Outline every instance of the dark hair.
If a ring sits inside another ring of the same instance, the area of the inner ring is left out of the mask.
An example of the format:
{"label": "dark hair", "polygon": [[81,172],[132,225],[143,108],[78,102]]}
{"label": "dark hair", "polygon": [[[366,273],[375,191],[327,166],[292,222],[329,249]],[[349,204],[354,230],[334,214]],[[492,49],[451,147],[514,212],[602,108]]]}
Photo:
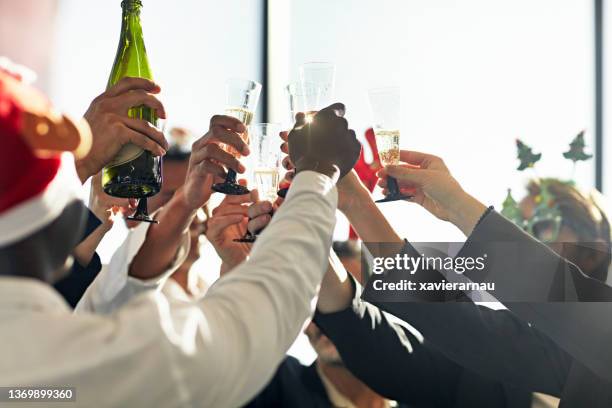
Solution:
{"label": "dark hair", "polygon": [[163,157],[163,161],[170,161],[181,162],[188,161],[190,157],[190,151],[181,148],[177,145],[172,145]]}
{"label": "dark hair", "polygon": [[170,146],[163,160],[181,162],[188,161],[191,153],[189,141],[192,137],[192,133],[188,129],[181,127],[171,127],[166,136],[170,144]]}
{"label": "dark hair", "polygon": [[354,240],[349,240],[345,241],[333,241],[332,248],[339,258],[355,258],[359,259],[361,255],[361,249],[358,241]]}

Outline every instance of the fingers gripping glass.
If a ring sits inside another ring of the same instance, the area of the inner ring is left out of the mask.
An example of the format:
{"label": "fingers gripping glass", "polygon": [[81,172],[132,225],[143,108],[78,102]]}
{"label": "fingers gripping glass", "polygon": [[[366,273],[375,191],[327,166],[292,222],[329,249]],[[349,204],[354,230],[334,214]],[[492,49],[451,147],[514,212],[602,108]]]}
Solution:
{"label": "fingers gripping glass", "polygon": [[[383,166],[399,164],[400,152],[400,89],[397,87],[388,87],[369,90],[369,100],[374,124],[373,127],[380,159]],[[401,194],[397,181],[392,177],[387,177],[387,184],[388,193],[386,197],[375,202],[380,203],[408,199],[413,197],[410,195],[405,195]]]}
{"label": "fingers gripping glass", "polygon": [[[240,120],[248,128],[252,121],[258,102],[262,86],[257,82],[249,80],[232,79],[227,81],[226,95],[227,99],[225,113],[225,115],[234,117]],[[237,183],[236,179],[237,173],[232,169],[227,169],[227,175],[224,182],[215,184],[211,187],[214,191],[230,195],[239,195],[246,194],[250,191],[245,187]],[[227,152],[239,159],[240,153],[232,147],[221,143],[221,147]],[[248,144],[249,135],[247,130],[242,136],[243,140]]]}
{"label": "fingers gripping glass", "polygon": [[[251,138],[251,152],[249,164],[251,180],[255,185],[261,199],[273,202],[275,201],[280,179],[280,164],[281,160],[280,143],[278,136],[281,129],[281,125],[276,123],[259,123],[251,126],[250,132]],[[233,240],[236,242],[255,242],[256,236],[247,229],[245,236],[239,239]]]}

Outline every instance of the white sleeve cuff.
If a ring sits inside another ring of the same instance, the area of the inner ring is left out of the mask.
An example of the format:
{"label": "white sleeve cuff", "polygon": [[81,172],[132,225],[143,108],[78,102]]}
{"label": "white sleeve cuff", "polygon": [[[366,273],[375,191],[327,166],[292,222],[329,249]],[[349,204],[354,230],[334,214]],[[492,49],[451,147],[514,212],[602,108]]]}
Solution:
{"label": "white sleeve cuff", "polygon": [[308,170],[300,172],[296,175],[292,182],[287,195],[287,200],[304,192],[312,192],[321,194],[330,200],[336,207],[338,198],[335,182],[329,176],[313,171]]}
{"label": "white sleeve cuff", "polygon": [[128,275],[130,264],[142,246],[146,238],[150,224],[143,222],[129,232],[127,238],[114,254],[108,266],[103,269],[96,278],[79,303],[76,310],[80,312],[85,311],[100,313],[110,313],[123,305],[142,292],[159,289],[167,279],[185,260],[188,255],[190,244],[190,237],[188,231],[184,234],[179,248],[171,265],[161,274],[153,278],[145,280],[134,278]]}

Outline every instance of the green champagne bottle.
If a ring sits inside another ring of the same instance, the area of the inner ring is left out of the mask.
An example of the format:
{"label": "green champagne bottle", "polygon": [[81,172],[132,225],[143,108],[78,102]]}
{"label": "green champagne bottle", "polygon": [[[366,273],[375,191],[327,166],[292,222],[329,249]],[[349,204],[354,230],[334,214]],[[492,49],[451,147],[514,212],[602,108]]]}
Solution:
{"label": "green champagne bottle", "polygon": [[[103,169],[102,181],[103,191],[112,196],[126,198],[138,198],[143,199],[157,194],[161,188],[162,179],[161,162],[161,157],[153,156],[150,152],[132,144],[127,144],[121,149],[113,160]],[[107,89],[126,76],[152,79],[144,43],[140,19],[140,11],[142,4],[140,0],[123,0],[121,4],[122,8],[122,20],[121,33],[117,52],[108,83]],[[132,107],[128,112],[129,117],[145,120],[157,127],[158,118],[154,110],[145,106]]]}

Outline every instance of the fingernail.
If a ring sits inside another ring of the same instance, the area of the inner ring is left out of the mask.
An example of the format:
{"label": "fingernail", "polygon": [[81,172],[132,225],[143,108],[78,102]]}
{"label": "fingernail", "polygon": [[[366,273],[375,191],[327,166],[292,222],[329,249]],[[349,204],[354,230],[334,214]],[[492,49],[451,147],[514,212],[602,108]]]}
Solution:
{"label": "fingernail", "polygon": [[242,150],[242,154],[245,155],[245,156],[250,154],[250,149],[248,145],[244,145]]}
{"label": "fingernail", "polygon": [[239,123],[237,127],[237,129],[239,132],[243,132],[247,130],[245,125],[243,123]]}
{"label": "fingernail", "polygon": [[238,172],[240,173],[244,173],[246,169],[244,165],[240,164],[239,164],[238,168]]}

